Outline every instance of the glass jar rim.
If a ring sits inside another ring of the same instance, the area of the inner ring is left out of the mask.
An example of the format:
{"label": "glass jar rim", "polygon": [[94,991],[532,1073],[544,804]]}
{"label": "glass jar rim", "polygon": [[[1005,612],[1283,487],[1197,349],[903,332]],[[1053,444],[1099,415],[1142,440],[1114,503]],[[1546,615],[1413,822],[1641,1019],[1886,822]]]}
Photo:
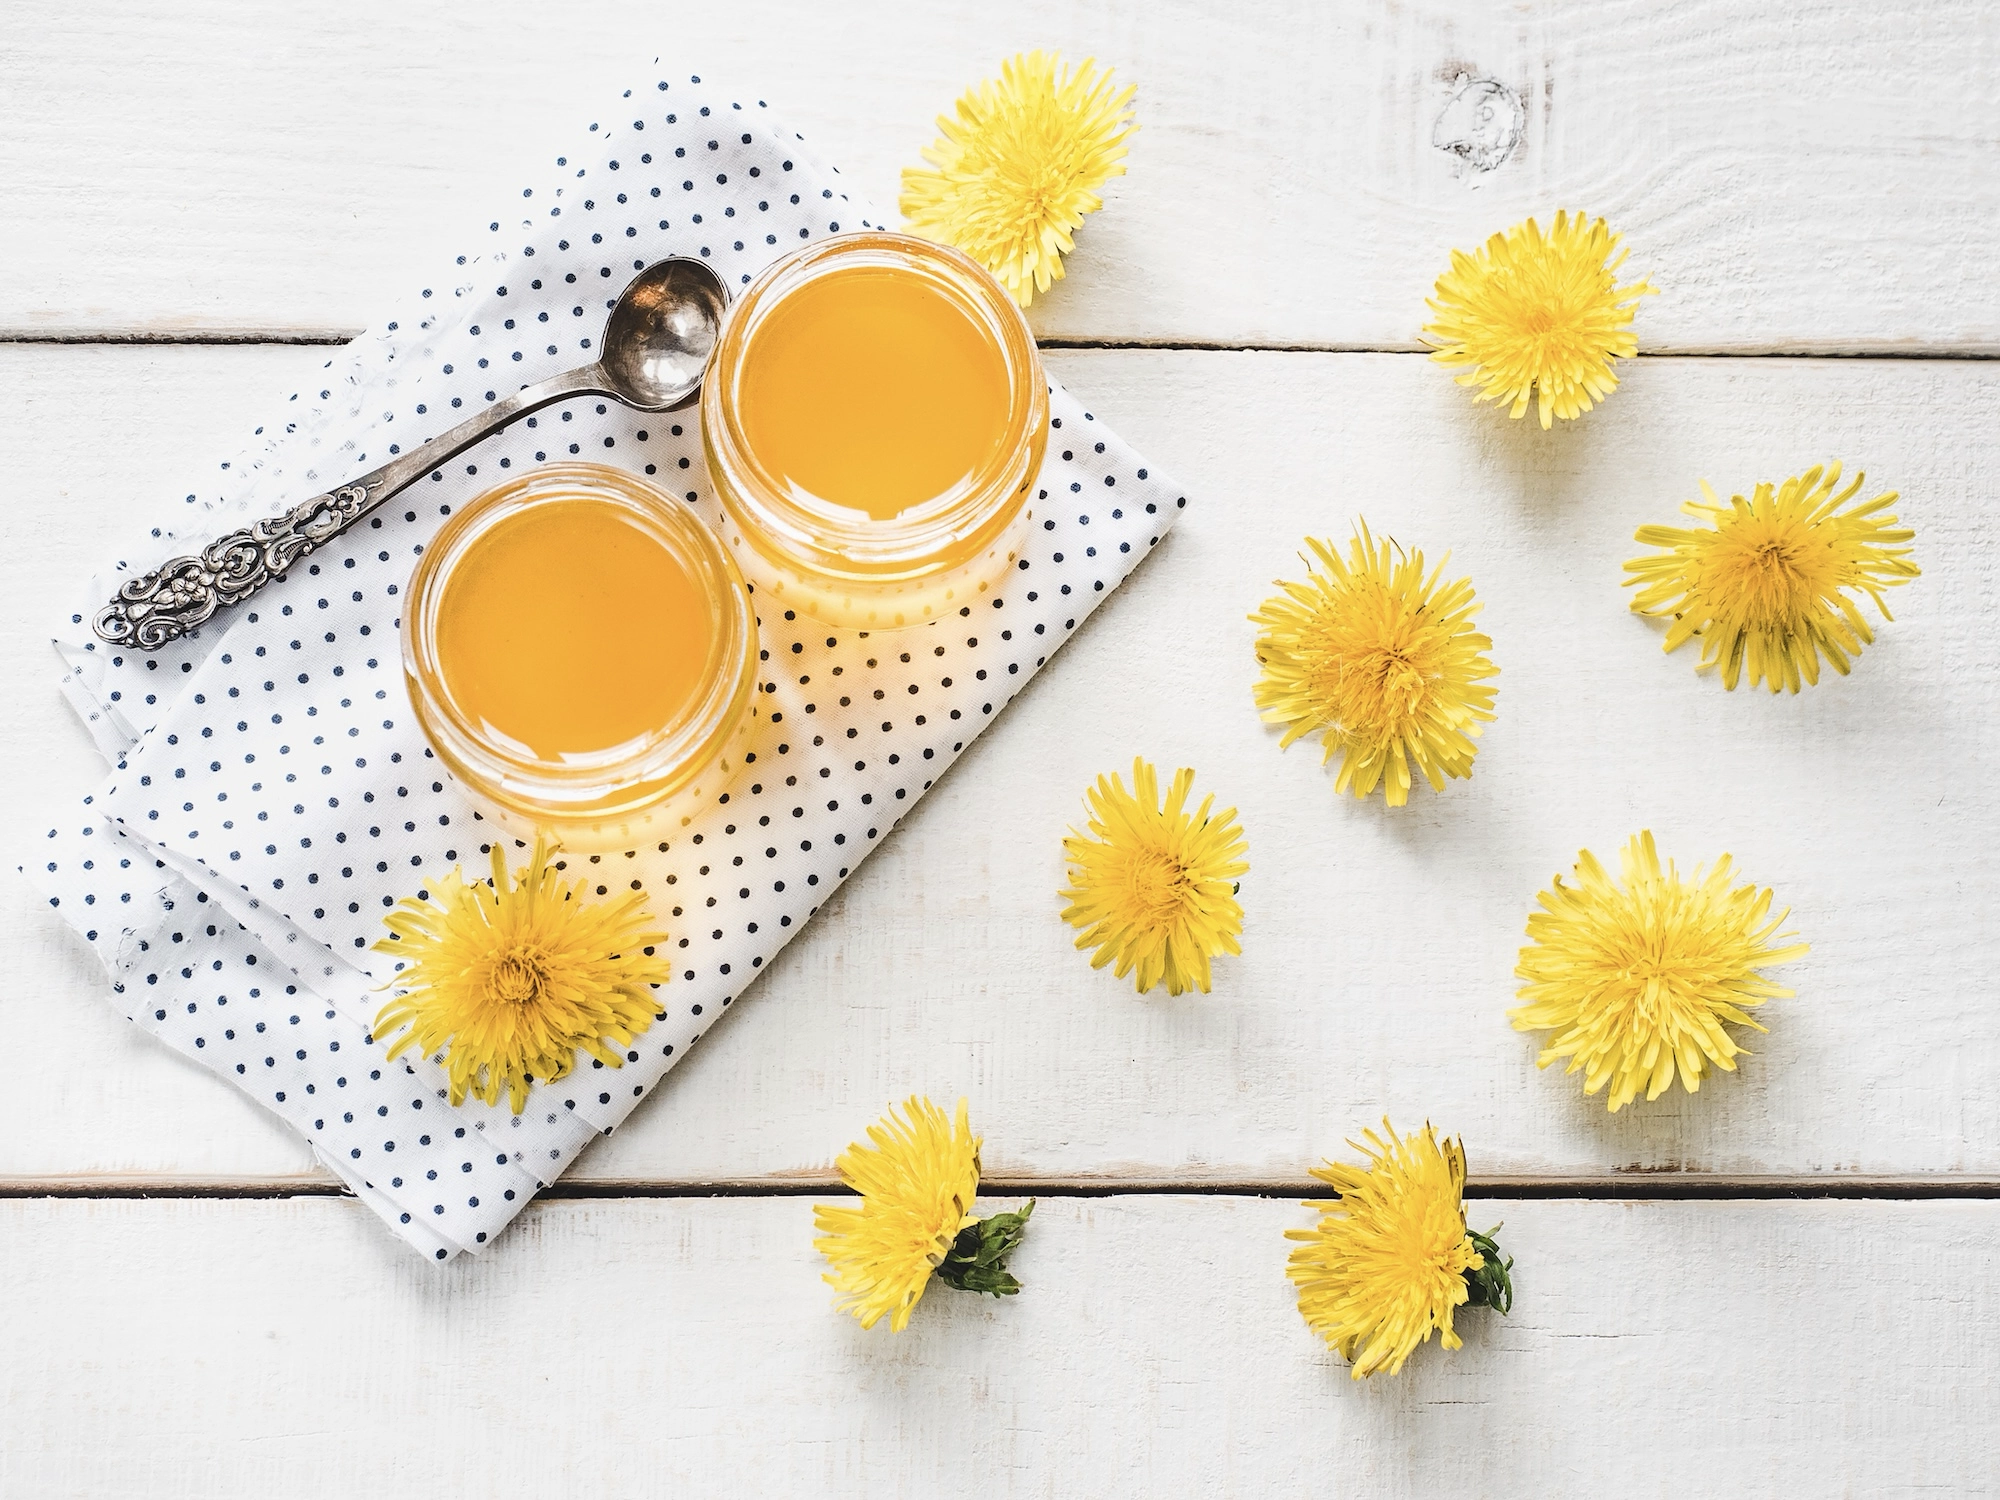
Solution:
{"label": "glass jar rim", "polygon": [[[725,497],[753,511],[762,536],[827,571],[862,578],[894,578],[925,566],[943,544],[1007,527],[1016,501],[1023,452],[1041,438],[1047,411],[1047,386],[1034,338],[1019,307],[990,273],[953,247],[889,230],[847,232],[799,249],[766,268],[730,306],[702,391],[704,429],[713,460],[726,463],[741,482],[724,488]],[[884,520],[789,489],[763,466],[741,425],[740,385],[747,346],[767,318],[793,293],[831,272],[865,266],[887,267],[922,276],[976,323],[1001,353],[1009,387],[1009,411],[1004,433],[978,469],[943,494]]]}
{"label": "glass jar rim", "polygon": [[[637,802],[651,802],[698,774],[750,707],[756,673],[757,627],[749,596],[738,569],[712,530],[687,506],[625,470],[589,463],[552,463],[495,485],[456,510],[431,541],[412,576],[402,635],[403,662],[420,723],[445,763],[487,794],[522,802],[553,816],[619,807],[619,788],[644,788]],[[546,505],[578,501],[610,505],[669,552],[705,597],[715,624],[697,691],[669,722],[621,744],[551,759],[540,757],[467,713],[455,697],[437,650],[437,619],[455,569],[475,543],[499,524]]]}

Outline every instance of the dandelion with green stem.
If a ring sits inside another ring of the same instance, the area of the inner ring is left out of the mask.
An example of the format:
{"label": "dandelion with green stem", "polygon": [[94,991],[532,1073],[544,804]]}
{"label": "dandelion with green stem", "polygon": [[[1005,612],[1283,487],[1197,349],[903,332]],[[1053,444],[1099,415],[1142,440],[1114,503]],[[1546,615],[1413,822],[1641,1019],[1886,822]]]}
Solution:
{"label": "dandelion with green stem", "polygon": [[833,1267],[823,1279],[839,1293],[839,1307],[870,1329],[886,1315],[892,1331],[902,1331],[933,1277],[949,1286],[999,1297],[1017,1294],[1022,1285],[1007,1269],[1007,1260],[1021,1243],[1034,1203],[981,1220],[971,1214],[979,1183],[981,1139],[971,1134],[964,1098],[950,1119],[930,1099],[914,1096],[868,1129],[868,1144],[852,1143],[836,1162],[842,1181],[859,1195],[859,1203],[815,1206],[816,1247]]}
{"label": "dandelion with green stem", "polygon": [[1506,1315],[1512,1304],[1511,1258],[1504,1258],[1490,1231],[1482,1235],[1467,1228],[1463,1198],[1466,1173],[1462,1144],[1456,1139],[1439,1140],[1431,1124],[1405,1139],[1384,1119],[1385,1138],[1370,1130],[1354,1146],[1369,1158],[1366,1166],[1328,1162],[1311,1173],[1336,1188],[1336,1200],[1307,1202],[1322,1217],[1312,1229],[1286,1231],[1286,1238],[1300,1243],[1290,1256],[1286,1274],[1297,1287],[1300,1312],[1310,1327],[1351,1364],[1351,1378],[1398,1373],[1412,1352],[1435,1331],[1446,1350],[1462,1347],[1453,1322],[1457,1308],[1483,1305]]}

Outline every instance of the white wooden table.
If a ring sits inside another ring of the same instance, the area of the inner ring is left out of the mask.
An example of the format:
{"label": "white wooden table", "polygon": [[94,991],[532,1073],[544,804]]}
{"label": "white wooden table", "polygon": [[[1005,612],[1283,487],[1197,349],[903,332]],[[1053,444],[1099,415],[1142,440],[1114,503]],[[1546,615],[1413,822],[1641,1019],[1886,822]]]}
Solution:
{"label": "white wooden table", "polygon": [[[238,440],[250,415],[462,233],[536,155],[659,52],[747,82],[883,204],[954,94],[1021,47],[1096,54],[1138,84],[1142,134],[1060,286],[1033,314],[1057,372],[1194,497],[1179,529],[790,947],[705,1050],[483,1256],[435,1268],[392,1241],[276,1121],[122,1022],[85,950],[17,879],[2,888],[0,1493],[100,1497],[518,1493],[1124,1496],[1993,1493],[2000,1419],[2000,909],[1995,520],[2000,513],[2000,27],[1990,6],[1733,3],[1114,3],[624,4],[10,5],[0,12],[0,444],[10,473],[0,561],[0,794],[14,838],[101,773],[55,689],[46,622],[110,535]],[[1728,851],[1791,906],[1811,951],[1739,1076],[1609,1117],[1506,1026],[1514,955],[1534,892],[1584,844],[1606,853],[1642,825],[1687,864]],[[1280,754],[1249,708],[1251,609],[1308,533],[1342,535],[1357,512],[1462,563],[1484,598],[1502,695],[1473,780],[1395,814],[1336,800],[1313,751]],[[1617,564],[1705,475],[1726,491],[1834,456],[1901,491],[1925,573],[1854,673],[1796,699],[1724,693],[1625,611]],[[1281,1266],[1308,1166],[1385,1113],[1464,1134],[1481,1224],[1505,1217],[1519,1293],[1513,1317],[1466,1316],[1466,1349],[1357,1386],[1300,1323]],[[1452,248],[1557,205],[1608,215],[1661,293],[1639,312],[1640,358],[1602,411],[1550,434],[1477,408],[1415,349],[1425,295]],[[1010,1303],[936,1293],[900,1339],[835,1316],[809,1240],[833,1154],[893,1096],[970,1094],[997,1195],[1042,1199]],[[1076,956],[1056,915],[1061,836],[1089,779],[1143,751],[1238,803],[1251,845],[1245,948],[1208,997],[1141,999]],[[1434,142],[1459,77],[1491,77],[1525,101],[1521,146],[1486,173]]]}

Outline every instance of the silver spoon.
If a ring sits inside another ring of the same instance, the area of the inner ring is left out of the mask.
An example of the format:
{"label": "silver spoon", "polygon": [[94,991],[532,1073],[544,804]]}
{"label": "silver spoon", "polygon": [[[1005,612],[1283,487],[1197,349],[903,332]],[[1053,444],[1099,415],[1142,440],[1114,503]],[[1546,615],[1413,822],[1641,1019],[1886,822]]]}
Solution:
{"label": "silver spoon", "polygon": [[676,257],[656,261],[639,272],[620,295],[606,320],[599,361],[523,388],[400,457],[342,486],[304,502],[278,517],[264,519],[212,541],[197,554],[174,558],[156,570],[127,580],[93,622],[96,635],[114,645],[154,648],[186,635],[226,607],[247,598],[426,473],[518,418],[573,395],[604,394],[644,413],[679,409],[694,401],[729,297],[718,275],[702,261]]}

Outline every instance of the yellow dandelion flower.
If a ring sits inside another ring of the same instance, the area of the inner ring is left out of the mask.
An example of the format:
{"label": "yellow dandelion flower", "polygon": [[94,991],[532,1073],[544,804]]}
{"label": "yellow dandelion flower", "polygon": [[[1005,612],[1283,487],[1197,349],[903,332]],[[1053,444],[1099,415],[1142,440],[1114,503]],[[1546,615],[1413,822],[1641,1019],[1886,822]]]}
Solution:
{"label": "yellow dandelion flower", "polygon": [[1521,949],[1516,975],[1527,982],[1517,993],[1527,1004],[1508,1012],[1515,1030],[1555,1030],[1537,1066],[1569,1058],[1568,1073],[1584,1070],[1587,1096],[1609,1085],[1608,1109],[1615,1113],[1644,1087],[1649,1102],[1669,1088],[1677,1070],[1685,1090],[1695,1093],[1710,1064],[1731,1072],[1742,1049],[1723,1027],[1725,1022],[1766,1030],[1745,1012],[1771,998],[1789,998],[1794,993],[1759,977],[1758,969],[1796,960],[1809,952],[1807,945],[1770,946],[1789,909],[1771,917],[1772,891],[1749,884],[1733,887],[1730,856],[1683,882],[1670,861],[1663,873],[1651,831],[1633,837],[1622,852],[1622,885],[1615,883],[1590,850],[1579,851],[1573,887],[1557,876],[1526,924],[1530,945]]}
{"label": "yellow dandelion flower", "polygon": [[900,208],[913,232],[956,247],[990,271],[1023,308],[1065,274],[1062,262],[1085,215],[1103,206],[1097,191],[1111,178],[1123,174],[1127,140],[1136,129],[1129,106],[1135,86],[1114,90],[1109,69],[1100,75],[1092,59],[1070,69],[1055,55],[1035,51],[1004,62],[999,80],[987,80],[957,100],[955,117],[939,117],[940,139],[921,153],[935,170],[905,168]]}
{"label": "yellow dandelion flower", "polygon": [[844,1183],[860,1195],[860,1205],[815,1205],[816,1248],[834,1267],[823,1279],[840,1293],[839,1307],[870,1329],[887,1314],[894,1332],[905,1328],[934,1273],[949,1286],[999,1296],[1017,1294],[1021,1285],[1006,1269],[1006,1257],[1019,1246],[1034,1204],[982,1220],[971,1217],[980,1174],[980,1139],[970,1133],[966,1100],[961,1098],[951,1121],[933,1101],[915,1095],[868,1130],[870,1145],[851,1144],[835,1163]]}
{"label": "yellow dandelion flower", "polygon": [[1305,1204],[1323,1215],[1314,1229],[1286,1231],[1286,1238],[1301,1243],[1290,1254],[1286,1275],[1298,1287],[1299,1309],[1309,1326],[1350,1363],[1352,1379],[1400,1371],[1409,1355],[1436,1330],[1445,1349],[1462,1347],[1453,1325],[1454,1310],[1463,1305],[1489,1306],[1505,1314],[1511,1305],[1511,1259],[1503,1259],[1492,1237],[1467,1230],[1464,1209],[1465,1158],[1458,1139],[1438,1140],[1431,1125],[1406,1140],[1384,1119],[1387,1141],[1370,1130],[1353,1146],[1370,1158],[1365,1168],[1330,1162],[1312,1172],[1339,1192],[1339,1199]]}
{"label": "yellow dandelion flower", "polygon": [[1422,552],[1404,552],[1391,541],[1376,542],[1362,521],[1343,560],[1331,543],[1309,538],[1308,578],[1300,584],[1278,580],[1283,593],[1270,598],[1249,619],[1260,627],[1255,650],[1263,672],[1253,695],[1265,721],[1286,726],[1279,747],[1322,731],[1326,761],[1341,753],[1335,791],[1366,799],[1382,783],[1388,806],[1406,805],[1416,768],[1438,792],[1448,777],[1469,778],[1482,722],[1491,722],[1495,688],[1481,684],[1499,671],[1484,654],[1492,641],[1470,627],[1480,607],[1467,578],[1439,587],[1446,558],[1426,577]]}
{"label": "yellow dandelion flower", "polygon": [[1707,502],[1687,501],[1682,510],[1708,524],[1699,528],[1640,527],[1634,540],[1665,551],[1625,563],[1625,587],[1641,586],[1630,608],[1641,615],[1672,617],[1664,648],[1668,653],[1699,636],[1702,672],[1720,664],[1725,688],[1733,690],[1747,664],[1751,685],[1767,684],[1771,693],[1817,683],[1821,654],[1842,676],[1873,636],[1853,594],[1867,594],[1886,621],[1892,619],[1882,592],[1921,575],[1906,545],[1915,535],[1886,510],[1899,497],[1892,491],[1842,511],[1866,478],[1860,474],[1844,489],[1838,489],[1842,467],[1837,463],[1786,479],[1778,488],[1759,482],[1750,500],[1736,494],[1725,507],[1705,480],[1700,485]]}
{"label": "yellow dandelion flower", "polygon": [[1119,775],[1100,776],[1086,795],[1091,814],[1087,837],[1072,830],[1064,842],[1070,885],[1058,893],[1069,902],[1062,919],[1082,931],[1074,946],[1094,949],[1093,969],[1115,962],[1118,979],[1137,968],[1136,987],[1142,994],[1164,981],[1171,996],[1193,988],[1210,991],[1210,958],[1221,953],[1238,954],[1243,913],[1235,897],[1237,878],[1247,871],[1247,847],[1233,807],[1211,815],[1212,794],[1193,813],[1186,810],[1195,774],[1190,768],[1178,769],[1162,807],[1155,767],[1135,757],[1133,790],[1128,792]]}
{"label": "yellow dandelion flower", "polygon": [[1658,291],[1643,280],[1617,286],[1615,273],[1629,253],[1601,218],[1593,222],[1559,211],[1546,237],[1534,217],[1490,238],[1474,256],[1453,250],[1451,269],[1438,279],[1430,305],[1435,319],[1423,330],[1438,363],[1465,371],[1454,378],[1462,385],[1483,387],[1477,401],[1511,401],[1510,417],[1521,418],[1534,396],[1542,428],[1551,428],[1553,418],[1574,419],[1603,399],[1618,385],[1611,360],[1635,356],[1638,347],[1631,326],[1638,297]]}
{"label": "yellow dandelion flower", "polygon": [[445,1050],[451,1102],[459,1105],[469,1093],[493,1105],[505,1089],[513,1113],[523,1112],[531,1082],[557,1080],[571,1071],[579,1048],[612,1068],[622,1066],[624,1049],[657,1018],[658,1006],[650,989],[671,977],[664,933],[653,928],[641,893],[588,902],[585,882],[565,883],[549,862],[551,849],[538,838],[528,865],[509,883],[503,843],[496,839],[491,851],[492,881],[466,881],[457,867],[433,883],[429,900],[407,898],[384,920],[392,935],[374,945],[405,960],[392,983],[399,991],[378,1012],[373,1033],[381,1039],[406,1026],[387,1051],[391,1059],[414,1046],[427,1056]]}

